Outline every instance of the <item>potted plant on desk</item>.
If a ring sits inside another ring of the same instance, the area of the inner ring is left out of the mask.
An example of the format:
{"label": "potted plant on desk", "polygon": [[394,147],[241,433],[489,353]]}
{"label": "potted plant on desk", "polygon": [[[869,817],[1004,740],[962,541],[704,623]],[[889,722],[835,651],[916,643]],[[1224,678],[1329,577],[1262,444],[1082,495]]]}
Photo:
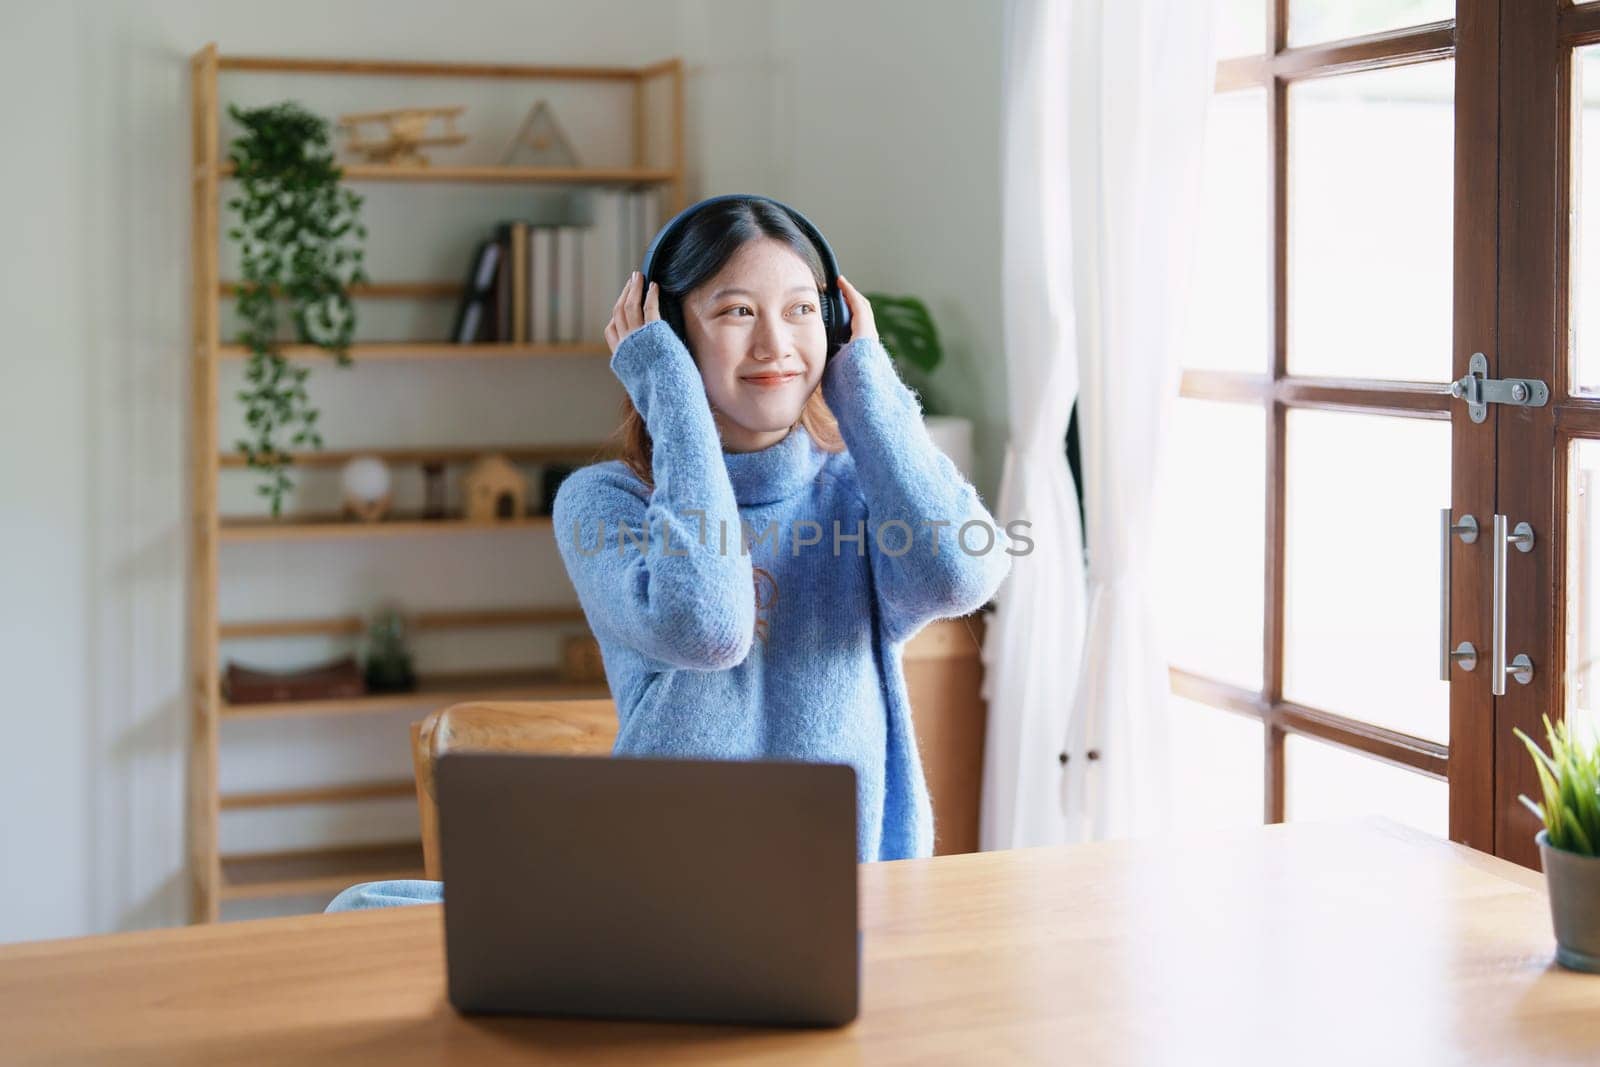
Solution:
{"label": "potted plant on desk", "polygon": [[1523,795],[1518,799],[1538,815],[1545,826],[1536,836],[1547,881],[1557,945],[1557,961],[1569,969],[1600,974],[1600,745],[1574,740],[1564,719],[1553,726],[1547,714],[1543,719],[1551,750],[1548,754],[1518,728],[1514,730],[1531,752],[1542,786],[1543,804],[1535,803]]}

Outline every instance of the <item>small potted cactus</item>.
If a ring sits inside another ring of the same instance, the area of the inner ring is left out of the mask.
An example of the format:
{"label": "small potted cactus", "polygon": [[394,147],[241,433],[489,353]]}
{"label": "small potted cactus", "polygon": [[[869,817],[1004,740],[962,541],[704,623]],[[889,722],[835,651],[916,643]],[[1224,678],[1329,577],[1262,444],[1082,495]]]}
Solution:
{"label": "small potted cactus", "polygon": [[1559,963],[1572,970],[1600,973],[1600,745],[1575,739],[1564,720],[1553,725],[1547,714],[1543,720],[1551,751],[1547,753],[1519,729],[1514,730],[1533,756],[1543,792],[1542,804],[1520,795],[1518,799],[1539,817],[1545,826],[1536,836],[1549,894]]}

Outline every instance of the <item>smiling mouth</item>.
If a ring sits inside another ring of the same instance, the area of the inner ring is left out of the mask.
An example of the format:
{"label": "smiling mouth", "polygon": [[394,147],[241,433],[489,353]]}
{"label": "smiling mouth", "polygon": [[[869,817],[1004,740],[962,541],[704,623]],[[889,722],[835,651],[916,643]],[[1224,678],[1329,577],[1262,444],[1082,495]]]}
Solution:
{"label": "smiling mouth", "polygon": [[786,383],[801,376],[798,372],[787,374],[744,377],[744,381],[754,384],[768,386]]}

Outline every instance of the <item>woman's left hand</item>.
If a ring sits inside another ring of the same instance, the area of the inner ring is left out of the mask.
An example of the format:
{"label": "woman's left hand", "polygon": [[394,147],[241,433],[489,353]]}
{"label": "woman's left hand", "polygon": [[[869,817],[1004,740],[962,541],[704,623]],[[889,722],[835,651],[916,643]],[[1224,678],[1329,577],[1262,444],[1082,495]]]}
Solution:
{"label": "woman's left hand", "polygon": [[841,273],[838,278],[838,287],[846,302],[851,318],[851,341],[866,337],[877,339],[877,333],[870,303]]}

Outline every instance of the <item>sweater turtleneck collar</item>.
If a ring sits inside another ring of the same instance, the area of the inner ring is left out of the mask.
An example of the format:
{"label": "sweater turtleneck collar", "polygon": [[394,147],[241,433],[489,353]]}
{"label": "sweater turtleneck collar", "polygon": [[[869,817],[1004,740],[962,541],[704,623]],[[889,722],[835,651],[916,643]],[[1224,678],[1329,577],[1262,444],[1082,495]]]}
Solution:
{"label": "sweater turtleneck collar", "polygon": [[827,457],[827,453],[817,447],[803,425],[797,423],[789,434],[778,442],[764,449],[750,452],[724,452],[723,456],[737,503],[742,507],[772,503],[786,498],[803,489],[815,479]]}

